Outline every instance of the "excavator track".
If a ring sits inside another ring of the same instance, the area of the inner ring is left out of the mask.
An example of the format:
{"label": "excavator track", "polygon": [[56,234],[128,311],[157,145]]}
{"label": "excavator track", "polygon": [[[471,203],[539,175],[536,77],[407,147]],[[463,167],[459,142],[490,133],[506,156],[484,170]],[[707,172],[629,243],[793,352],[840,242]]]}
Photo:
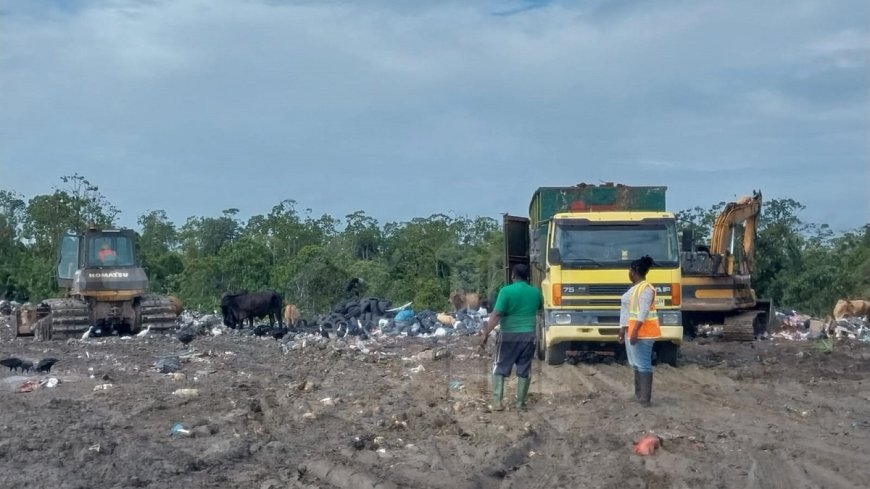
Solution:
{"label": "excavator track", "polygon": [[176,328],[176,306],[167,297],[152,295],[142,296],[139,303],[138,316],[139,322],[137,330],[141,330],[149,327],[153,331],[164,331]]}
{"label": "excavator track", "polygon": [[760,313],[757,311],[749,311],[726,317],[723,326],[723,339],[730,341],[754,341],[755,337],[755,322],[756,318]]}

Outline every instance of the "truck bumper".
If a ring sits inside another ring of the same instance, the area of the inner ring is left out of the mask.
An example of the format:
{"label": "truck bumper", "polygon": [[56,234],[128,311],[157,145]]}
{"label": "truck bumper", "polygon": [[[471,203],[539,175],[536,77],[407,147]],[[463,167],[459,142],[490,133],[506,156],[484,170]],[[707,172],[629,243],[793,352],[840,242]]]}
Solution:
{"label": "truck bumper", "polygon": [[[544,335],[545,337],[545,343],[547,347],[564,342],[577,342],[618,343],[619,326],[591,326],[569,325],[551,325],[546,328]],[[660,326],[661,332],[661,336],[656,341],[669,342],[679,345],[682,343],[683,333],[683,326]]]}

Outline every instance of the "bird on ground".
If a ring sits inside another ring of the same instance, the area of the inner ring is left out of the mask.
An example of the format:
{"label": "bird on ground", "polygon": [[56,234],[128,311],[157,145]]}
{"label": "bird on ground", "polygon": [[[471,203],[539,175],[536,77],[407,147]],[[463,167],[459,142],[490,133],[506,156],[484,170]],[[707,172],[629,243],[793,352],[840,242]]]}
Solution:
{"label": "bird on ground", "polygon": [[83,340],[88,339],[93,331],[94,327],[93,326],[89,326],[88,330],[82,335],[81,339]]}
{"label": "bird on ground", "polygon": [[181,330],[176,333],[176,337],[182,344],[186,346],[194,340],[195,336],[193,333],[188,330]]}
{"label": "bird on ground", "polygon": [[54,358],[46,358],[39,361],[35,369],[39,372],[43,372],[48,373],[51,369],[54,364],[58,362],[58,359]]}
{"label": "bird on ground", "polygon": [[0,365],[7,367],[10,371],[19,369],[23,361],[15,357],[11,357],[1,360],[0,361]]}
{"label": "bird on ground", "polygon": [[148,325],[146,329],[136,334],[136,337],[141,338],[146,336],[150,331],[151,325]]}
{"label": "bird on ground", "polygon": [[275,327],[271,332],[272,337],[277,340],[281,339],[285,336],[289,329],[280,327]]}

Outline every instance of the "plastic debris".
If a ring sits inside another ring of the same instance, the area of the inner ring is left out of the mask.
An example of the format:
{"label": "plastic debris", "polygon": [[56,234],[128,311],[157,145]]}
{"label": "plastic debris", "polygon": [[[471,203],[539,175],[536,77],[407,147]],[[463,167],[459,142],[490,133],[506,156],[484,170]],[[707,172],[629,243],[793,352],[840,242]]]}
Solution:
{"label": "plastic debris", "polygon": [[38,380],[27,380],[18,387],[17,392],[20,393],[24,393],[31,392],[39,388],[40,384]]}
{"label": "plastic debris", "polygon": [[188,436],[191,434],[191,431],[187,429],[180,423],[175,423],[172,427],[170,432],[170,436],[176,437],[181,435]]}
{"label": "plastic debris", "polygon": [[166,356],[164,357],[160,357],[155,363],[155,368],[162,373],[166,374],[176,372],[181,370],[181,364],[179,356]]}
{"label": "plastic debris", "polygon": [[643,456],[648,456],[653,454],[655,450],[662,447],[662,440],[659,436],[652,435],[645,436],[635,443],[634,448],[634,453]]}
{"label": "plastic debris", "polygon": [[200,394],[198,389],[190,389],[184,388],[186,389],[179,389],[175,390],[172,394],[176,396],[183,397],[196,397]]}
{"label": "plastic debris", "polygon": [[113,384],[108,383],[106,384],[100,384],[95,386],[93,390],[96,391],[100,391],[112,389],[114,387]]}

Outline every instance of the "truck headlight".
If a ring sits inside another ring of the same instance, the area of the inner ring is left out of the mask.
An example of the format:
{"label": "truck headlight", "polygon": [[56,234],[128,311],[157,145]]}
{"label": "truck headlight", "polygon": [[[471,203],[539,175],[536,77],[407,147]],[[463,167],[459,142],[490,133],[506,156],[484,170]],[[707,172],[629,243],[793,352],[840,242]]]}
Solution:
{"label": "truck headlight", "polygon": [[682,317],[680,311],[658,311],[659,320],[660,324],[664,326],[682,326]]}
{"label": "truck headlight", "polygon": [[572,320],[571,314],[566,312],[567,313],[553,313],[551,317],[554,324],[562,325],[566,325],[571,324]]}

